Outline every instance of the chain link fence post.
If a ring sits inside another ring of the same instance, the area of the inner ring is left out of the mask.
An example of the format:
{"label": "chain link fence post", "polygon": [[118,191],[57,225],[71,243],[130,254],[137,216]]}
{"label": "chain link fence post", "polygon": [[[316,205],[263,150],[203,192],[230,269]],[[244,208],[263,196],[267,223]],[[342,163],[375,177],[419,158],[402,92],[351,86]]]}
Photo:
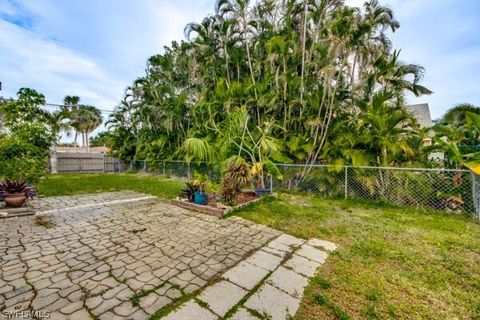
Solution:
{"label": "chain link fence post", "polygon": [[348,166],[345,166],[344,179],[344,198],[347,199],[348,197]]}
{"label": "chain link fence post", "polygon": [[478,220],[480,220],[480,176],[476,174],[473,172],[471,172],[472,180],[472,194],[474,205],[474,212],[475,210],[474,218]]}

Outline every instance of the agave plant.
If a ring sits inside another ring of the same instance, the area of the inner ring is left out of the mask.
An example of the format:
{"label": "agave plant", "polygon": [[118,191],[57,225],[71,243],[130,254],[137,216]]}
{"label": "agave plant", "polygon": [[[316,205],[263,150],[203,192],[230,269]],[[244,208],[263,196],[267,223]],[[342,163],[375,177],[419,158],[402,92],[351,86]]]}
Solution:
{"label": "agave plant", "polygon": [[4,199],[10,194],[21,193],[25,194],[26,197],[32,199],[37,196],[37,193],[34,187],[27,185],[29,184],[25,181],[19,180],[5,180],[4,182],[0,183],[0,198]]}

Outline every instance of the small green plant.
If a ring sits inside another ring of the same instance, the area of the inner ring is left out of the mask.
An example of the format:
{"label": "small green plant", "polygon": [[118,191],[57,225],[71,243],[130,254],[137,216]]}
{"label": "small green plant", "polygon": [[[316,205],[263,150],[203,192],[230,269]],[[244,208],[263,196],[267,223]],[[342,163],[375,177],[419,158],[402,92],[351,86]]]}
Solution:
{"label": "small green plant", "polygon": [[36,225],[44,227],[50,229],[48,228],[52,228],[56,226],[56,223],[55,223],[47,218],[48,217],[42,216],[36,216],[34,221]]}

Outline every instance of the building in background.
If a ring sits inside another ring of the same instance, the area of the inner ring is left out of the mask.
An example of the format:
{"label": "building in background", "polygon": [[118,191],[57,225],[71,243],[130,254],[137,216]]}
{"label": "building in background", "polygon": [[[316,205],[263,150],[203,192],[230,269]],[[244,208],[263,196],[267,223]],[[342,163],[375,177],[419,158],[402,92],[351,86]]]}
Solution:
{"label": "building in background", "polygon": [[407,106],[407,110],[416,118],[421,128],[428,128],[433,126],[433,122],[431,118],[431,115],[428,103],[422,103],[424,104],[419,104],[411,105]]}
{"label": "building in background", "polygon": [[[419,124],[421,128],[430,128],[435,124],[432,120],[430,111],[428,103],[424,103],[422,104],[416,104],[407,106],[407,110],[415,117]],[[432,160],[444,160],[444,154],[440,152],[431,153],[429,158]],[[423,146],[432,146],[432,138],[434,134],[433,132],[429,132],[429,137],[423,139]]]}
{"label": "building in background", "polygon": [[86,147],[81,147],[61,146],[57,146],[57,152],[62,153],[68,152],[71,153],[107,153],[111,150],[108,147],[104,146],[90,147],[88,151]]}

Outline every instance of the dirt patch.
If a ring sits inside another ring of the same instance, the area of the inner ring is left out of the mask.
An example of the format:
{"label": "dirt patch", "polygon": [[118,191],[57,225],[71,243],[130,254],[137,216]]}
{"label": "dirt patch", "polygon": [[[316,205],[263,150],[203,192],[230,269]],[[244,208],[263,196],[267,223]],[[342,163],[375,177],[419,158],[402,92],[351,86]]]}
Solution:
{"label": "dirt patch", "polygon": [[260,197],[256,195],[255,192],[249,191],[251,192],[243,192],[239,194],[236,200],[237,204],[237,205],[246,203],[254,200],[259,198]]}

